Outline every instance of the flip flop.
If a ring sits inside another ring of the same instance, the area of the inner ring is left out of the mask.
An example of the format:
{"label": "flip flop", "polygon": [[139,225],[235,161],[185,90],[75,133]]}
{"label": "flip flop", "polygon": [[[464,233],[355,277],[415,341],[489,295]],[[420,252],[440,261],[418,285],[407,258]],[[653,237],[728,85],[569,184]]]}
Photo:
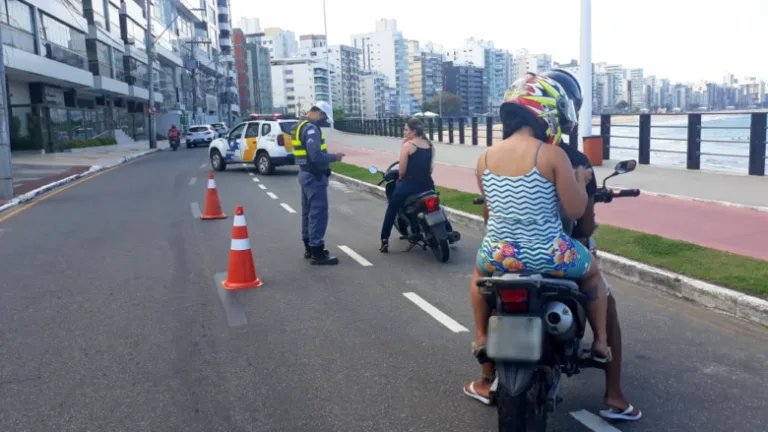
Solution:
{"label": "flip flop", "polygon": [[619,409],[611,408],[604,410],[599,411],[599,415],[604,418],[612,420],[629,421],[637,421],[642,417],[642,413],[639,409],[636,415],[630,414],[636,409],[630,404],[627,409],[623,411],[619,411]]}
{"label": "flip flop", "polygon": [[608,347],[607,352],[605,356],[595,356],[591,350],[585,350],[585,359],[589,359],[595,362],[600,363],[607,363],[612,361],[612,352],[610,347]]}
{"label": "flip flop", "polygon": [[478,394],[475,390],[474,386],[474,382],[469,383],[469,390],[467,390],[467,386],[463,386],[463,393],[471,398],[472,398],[487,406],[491,404],[490,399],[482,396]]}

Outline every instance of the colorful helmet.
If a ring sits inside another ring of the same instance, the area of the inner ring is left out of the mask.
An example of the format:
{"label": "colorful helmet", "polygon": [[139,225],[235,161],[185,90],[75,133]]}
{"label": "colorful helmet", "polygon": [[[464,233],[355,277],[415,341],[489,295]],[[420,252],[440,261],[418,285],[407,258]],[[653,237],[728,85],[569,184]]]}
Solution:
{"label": "colorful helmet", "polygon": [[520,113],[526,117],[532,116],[539,125],[546,129],[545,134],[547,141],[551,144],[559,144],[563,134],[563,129],[568,123],[577,121],[577,114],[573,102],[569,98],[564,88],[559,83],[549,78],[529,73],[524,77],[518,80],[506,91],[501,108],[502,118],[508,113],[516,114]]}

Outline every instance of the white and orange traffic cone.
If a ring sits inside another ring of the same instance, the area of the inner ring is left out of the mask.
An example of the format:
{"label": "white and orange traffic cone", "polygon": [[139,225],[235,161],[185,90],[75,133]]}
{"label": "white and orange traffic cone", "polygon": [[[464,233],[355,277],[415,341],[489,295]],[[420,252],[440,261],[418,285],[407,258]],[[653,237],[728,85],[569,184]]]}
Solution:
{"label": "white and orange traffic cone", "polygon": [[262,281],[257,276],[254,264],[243,208],[242,206],[237,206],[235,212],[227,277],[222,284],[227,290],[235,290],[253,288],[259,287],[263,285]]}
{"label": "white and orange traffic cone", "polygon": [[206,198],[203,212],[200,217],[202,220],[223,219],[227,218],[227,215],[223,213],[217,190],[213,173],[210,173],[208,178]]}

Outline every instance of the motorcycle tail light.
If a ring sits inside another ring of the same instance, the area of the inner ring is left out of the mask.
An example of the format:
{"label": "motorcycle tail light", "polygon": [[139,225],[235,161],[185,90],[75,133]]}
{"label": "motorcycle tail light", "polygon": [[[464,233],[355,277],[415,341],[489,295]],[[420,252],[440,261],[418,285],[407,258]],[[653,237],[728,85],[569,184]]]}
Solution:
{"label": "motorcycle tail light", "polygon": [[527,312],[528,308],[528,290],[524,288],[515,288],[513,289],[499,289],[498,292],[502,305],[503,311],[508,313],[519,312]]}
{"label": "motorcycle tail light", "polygon": [[437,196],[432,196],[425,199],[424,202],[427,212],[433,212],[437,211],[439,205],[439,201]]}

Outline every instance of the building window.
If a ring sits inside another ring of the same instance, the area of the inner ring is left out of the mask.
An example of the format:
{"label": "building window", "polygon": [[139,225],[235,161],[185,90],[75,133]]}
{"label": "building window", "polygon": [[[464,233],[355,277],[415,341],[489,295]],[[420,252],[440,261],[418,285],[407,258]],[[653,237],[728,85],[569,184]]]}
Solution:
{"label": "building window", "polygon": [[124,57],[127,68],[127,84],[137,86],[147,89],[149,88],[149,79],[148,68],[146,64],[131,57]]}
{"label": "building window", "polygon": [[3,44],[9,46],[31,53],[36,53],[36,39],[34,34],[33,17],[32,7],[20,1],[14,0],[0,0],[0,17],[2,21]]}
{"label": "building window", "polygon": [[111,50],[109,46],[99,41],[92,40],[88,40],[87,45],[90,70],[93,74],[109,78],[113,78],[112,71],[112,67]]}
{"label": "building window", "polygon": [[105,0],[90,0],[87,10],[89,10],[91,15],[93,25],[106,29],[106,25]]}
{"label": "building window", "polygon": [[55,19],[41,12],[40,14],[41,24],[41,44],[46,57],[84,70],[88,69],[87,63],[86,38],[84,33],[78,31]]}
{"label": "building window", "polygon": [[127,34],[129,43],[132,42],[134,47],[141,50],[146,49],[146,30],[140,26],[140,25],[129,18],[126,18]]}
{"label": "building window", "polygon": [[123,53],[112,49],[112,64],[114,72],[114,78],[119,81],[127,83],[124,66]]}

